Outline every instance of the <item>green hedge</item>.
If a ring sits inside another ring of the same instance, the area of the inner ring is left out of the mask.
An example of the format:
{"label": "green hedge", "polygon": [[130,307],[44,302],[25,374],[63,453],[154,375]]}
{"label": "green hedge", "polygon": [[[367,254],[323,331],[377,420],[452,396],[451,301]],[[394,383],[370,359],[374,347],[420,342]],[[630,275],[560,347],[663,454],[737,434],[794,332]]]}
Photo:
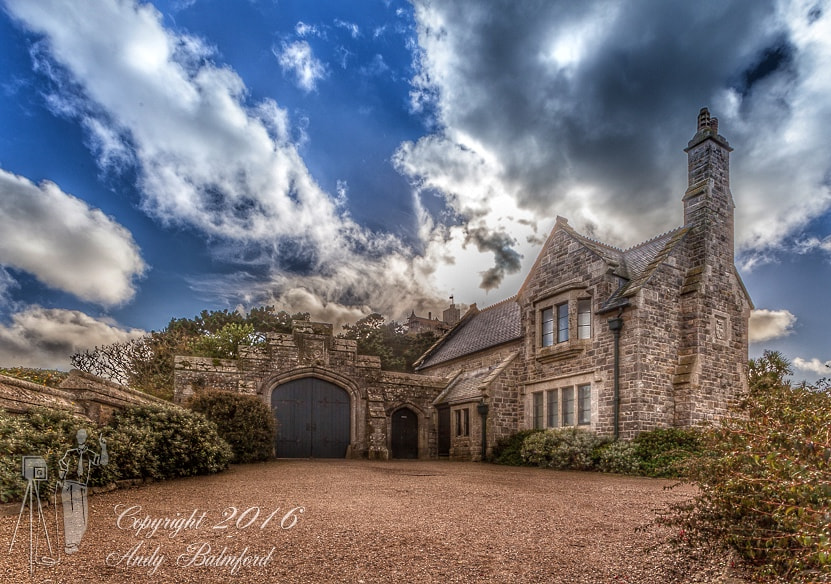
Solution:
{"label": "green hedge", "polygon": [[13,415],[0,408],[0,469],[0,502],[5,502],[22,499],[26,484],[21,475],[22,456],[41,456],[47,460],[49,471],[49,479],[45,485],[40,485],[40,491],[43,496],[54,491],[57,475],[58,463],[68,448],[74,447],[77,429],[83,425],[88,431],[90,444],[97,443],[98,436],[87,420],[83,420],[63,411],[38,408],[23,415]]}
{"label": "green hedge", "polygon": [[108,425],[113,431],[110,448],[121,478],[142,478],[165,479],[194,475],[215,473],[227,468],[233,454],[230,447],[218,434],[216,425],[198,413],[179,408],[150,406],[137,406],[123,409],[114,413]]}
{"label": "green hedge", "polygon": [[521,451],[521,456],[526,463],[548,468],[563,470],[591,470],[595,468],[595,452],[605,441],[590,431],[574,427],[551,429],[536,433],[525,438]]}
{"label": "green hedge", "polygon": [[491,462],[498,464],[517,466],[528,465],[522,458],[521,452],[524,441],[528,436],[541,432],[543,430],[523,430],[509,436],[501,438],[493,447],[491,453]]}
{"label": "green hedge", "polygon": [[213,391],[197,395],[188,404],[189,408],[202,414],[217,425],[219,435],[228,442],[233,452],[232,463],[247,463],[267,460],[273,457],[276,431],[275,419],[269,407],[255,396],[235,394],[229,392]]}
{"label": "green hedge", "polygon": [[227,467],[232,455],[230,448],[217,434],[216,427],[200,414],[172,407],[144,406],[126,408],[114,414],[108,425],[97,427],[87,419],[77,418],[63,411],[38,408],[21,415],[12,415],[0,409],[0,502],[21,500],[26,484],[21,475],[21,458],[27,455],[42,456],[48,461],[49,481],[40,487],[41,495],[45,497],[54,491],[59,461],[67,450],[76,446],[76,433],[81,427],[87,431],[87,443],[94,452],[100,452],[99,438],[103,436],[107,444],[109,465],[95,468],[88,483],[92,486],[101,486],[123,479],[164,479],[190,475],[217,472]]}
{"label": "green hedge", "polygon": [[632,441],[613,441],[599,436],[588,430],[576,427],[541,430],[523,430],[499,441],[493,449],[491,461],[499,464],[516,465],[531,465],[555,469],[588,470],[658,477],[679,477],[684,469],[683,461],[701,449],[701,432],[697,430],[672,428],[654,430],[641,433]]}
{"label": "green hedge", "polygon": [[683,474],[683,461],[695,454],[701,449],[702,434],[700,430],[679,428],[661,428],[639,434],[634,440],[635,453],[640,463],[640,474],[655,477],[676,477]]}

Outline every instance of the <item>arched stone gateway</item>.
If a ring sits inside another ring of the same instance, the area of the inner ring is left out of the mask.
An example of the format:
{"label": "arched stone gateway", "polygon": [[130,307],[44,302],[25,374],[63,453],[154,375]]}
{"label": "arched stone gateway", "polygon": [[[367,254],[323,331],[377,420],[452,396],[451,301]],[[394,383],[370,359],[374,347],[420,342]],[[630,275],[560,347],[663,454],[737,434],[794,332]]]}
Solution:
{"label": "arched stone gateway", "polygon": [[419,450],[418,438],[419,436],[419,428],[418,415],[409,408],[405,407],[397,410],[391,415],[391,453],[393,458],[410,459],[418,458]]}
{"label": "arched stone gateway", "polygon": [[275,453],[280,457],[324,457],[386,459],[391,455],[391,415],[400,408],[409,408],[417,418],[417,457],[426,458],[435,457],[435,425],[431,416],[431,404],[447,385],[448,379],[381,370],[379,357],[358,354],[356,341],[334,337],[332,324],[293,320],[291,333],[268,333],[266,343],[252,347],[241,347],[238,360],[220,360],[204,357],[176,356],[175,401],[182,404],[195,394],[206,391],[227,391],[258,396],[271,407],[280,426]]}
{"label": "arched stone gateway", "polygon": [[278,457],[293,458],[345,458],[350,442],[350,397],[346,391],[332,383],[315,377],[307,377],[290,381],[273,389],[271,396],[271,404],[278,426],[276,442],[276,453]]}

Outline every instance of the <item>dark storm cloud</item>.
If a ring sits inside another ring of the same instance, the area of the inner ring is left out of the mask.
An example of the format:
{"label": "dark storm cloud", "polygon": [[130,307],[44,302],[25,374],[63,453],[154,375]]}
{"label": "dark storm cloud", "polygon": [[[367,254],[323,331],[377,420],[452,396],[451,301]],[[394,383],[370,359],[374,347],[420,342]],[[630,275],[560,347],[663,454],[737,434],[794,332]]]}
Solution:
{"label": "dark storm cloud", "polygon": [[466,243],[474,243],[480,252],[493,252],[495,266],[481,273],[482,279],[479,287],[487,291],[494,289],[499,286],[506,274],[516,273],[520,270],[522,256],[513,249],[516,244],[515,240],[505,233],[493,232],[481,227],[467,230]]}
{"label": "dark storm cloud", "polygon": [[[664,206],[669,197],[676,201],[683,193],[684,172],[666,172],[683,164],[683,147],[695,132],[695,117],[700,107],[710,105],[715,95],[741,76],[767,46],[782,47],[781,59],[787,59],[787,43],[781,30],[759,35],[772,11],[772,1],[720,2],[640,2],[621,5],[597,2],[480,2],[472,0],[422,8],[422,38],[435,46],[457,51],[465,56],[448,69],[425,60],[425,86],[439,86],[440,116],[446,127],[494,148],[504,168],[503,179],[523,185],[517,196],[522,207],[551,212],[576,183],[590,181],[597,189],[595,204],[613,204],[627,217],[652,216],[655,222],[664,222],[668,217],[654,217],[656,209],[678,215],[678,209]],[[748,88],[755,79],[747,77]]]}

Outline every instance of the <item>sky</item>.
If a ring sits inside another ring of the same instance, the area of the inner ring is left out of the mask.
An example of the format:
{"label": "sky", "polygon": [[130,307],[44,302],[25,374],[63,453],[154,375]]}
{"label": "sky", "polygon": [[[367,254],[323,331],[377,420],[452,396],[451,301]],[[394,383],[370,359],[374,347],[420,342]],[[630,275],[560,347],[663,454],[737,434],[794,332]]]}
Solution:
{"label": "sky", "polygon": [[651,1],[489,0],[362,0],[153,0],[0,0],[0,364],[67,369],[72,352],[131,339],[203,310],[244,310],[265,304],[340,325],[376,311],[396,321],[445,309],[451,295],[461,306],[487,306],[515,295],[559,214],[582,234],[625,248],[681,225],[687,176],[684,148],[695,132],[698,110],[707,106],[731,145],[731,188],[735,203],[737,265],[756,307],[751,319],[751,358],[773,348],[792,360],[797,379],[815,379],[829,372],[831,312],[824,309],[831,284],[831,162],[831,2],[824,0]]}

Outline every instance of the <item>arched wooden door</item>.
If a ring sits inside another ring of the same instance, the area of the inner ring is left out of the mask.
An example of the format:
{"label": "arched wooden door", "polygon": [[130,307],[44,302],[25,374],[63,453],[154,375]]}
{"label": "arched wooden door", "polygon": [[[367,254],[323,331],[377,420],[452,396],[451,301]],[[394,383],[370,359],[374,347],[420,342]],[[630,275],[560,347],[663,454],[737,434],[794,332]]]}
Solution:
{"label": "arched wooden door", "polygon": [[279,386],[273,390],[271,399],[272,407],[278,426],[276,442],[276,453],[278,457],[293,458],[344,458],[350,442],[350,401],[348,393],[340,387],[323,380],[311,377],[294,380]]}
{"label": "arched wooden door", "polygon": [[391,424],[391,449],[393,458],[406,458],[411,459],[418,458],[418,419],[417,414],[408,408],[402,408],[392,413]]}

